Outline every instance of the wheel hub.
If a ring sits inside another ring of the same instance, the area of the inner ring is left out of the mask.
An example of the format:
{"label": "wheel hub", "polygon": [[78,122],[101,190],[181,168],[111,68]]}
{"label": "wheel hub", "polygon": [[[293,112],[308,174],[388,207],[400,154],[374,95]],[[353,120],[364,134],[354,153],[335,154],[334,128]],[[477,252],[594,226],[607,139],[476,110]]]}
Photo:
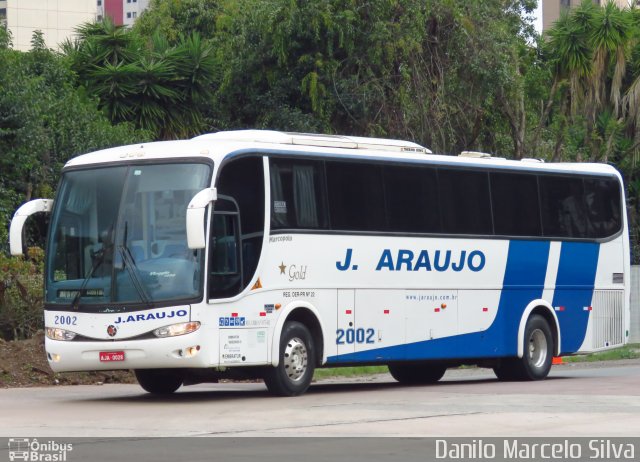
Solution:
{"label": "wheel hub", "polygon": [[547,339],[542,330],[536,329],[531,332],[529,339],[529,358],[532,366],[538,368],[543,367],[547,359],[548,351]]}
{"label": "wheel hub", "polygon": [[308,361],[308,356],[307,349],[303,341],[297,337],[290,340],[287,344],[284,353],[284,366],[287,376],[293,381],[297,381],[302,379],[307,369]]}

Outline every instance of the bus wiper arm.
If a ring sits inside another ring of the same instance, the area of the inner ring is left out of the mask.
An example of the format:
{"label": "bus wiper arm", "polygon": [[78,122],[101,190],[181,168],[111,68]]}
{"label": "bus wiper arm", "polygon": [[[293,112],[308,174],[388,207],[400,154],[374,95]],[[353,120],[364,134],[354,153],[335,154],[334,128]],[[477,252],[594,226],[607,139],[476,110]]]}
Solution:
{"label": "bus wiper arm", "polygon": [[124,265],[127,269],[132,280],[134,288],[135,288],[138,295],[145,305],[152,307],[152,300],[145,288],[140,278],[136,263],[131,254],[130,249],[125,245],[118,246],[123,260]]}
{"label": "bus wiper arm", "polygon": [[105,259],[106,252],[104,247],[93,254],[97,257],[93,264],[87,277],[83,281],[80,287],[76,293],[71,303],[71,307],[73,310],[77,310],[79,306],[79,302],[83,292],[91,279],[96,270],[102,265]]}

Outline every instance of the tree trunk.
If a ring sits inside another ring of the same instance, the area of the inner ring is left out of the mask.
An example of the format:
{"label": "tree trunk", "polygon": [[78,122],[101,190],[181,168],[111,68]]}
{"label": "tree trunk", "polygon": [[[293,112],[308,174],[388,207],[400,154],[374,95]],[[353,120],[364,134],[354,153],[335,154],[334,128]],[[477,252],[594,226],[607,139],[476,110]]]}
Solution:
{"label": "tree trunk", "polygon": [[537,126],[534,132],[534,136],[531,144],[532,148],[537,147],[539,141],[540,133],[544,125],[546,125],[550,112],[553,106],[554,99],[558,89],[559,83],[557,76],[553,82],[547,102],[541,115]]}

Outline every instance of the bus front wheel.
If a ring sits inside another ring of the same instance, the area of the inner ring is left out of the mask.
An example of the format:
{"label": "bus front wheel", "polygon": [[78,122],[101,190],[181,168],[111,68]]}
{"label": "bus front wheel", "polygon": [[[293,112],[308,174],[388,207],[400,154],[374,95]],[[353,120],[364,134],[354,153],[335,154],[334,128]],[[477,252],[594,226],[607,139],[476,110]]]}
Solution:
{"label": "bus front wheel", "polygon": [[312,337],[306,326],[298,322],[287,322],[283,328],[280,339],[279,365],[275,367],[269,367],[264,374],[264,381],[270,393],[279,396],[295,396],[303,394],[308,388],[312,379],[315,367],[315,356]]}
{"label": "bus front wheel", "polygon": [[554,349],[553,337],[548,322],[543,316],[537,315],[532,315],[527,321],[524,334],[524,346],[522,358],[507,358],[502,360],[499,366],[495,367],[494,370],[498,379],[505,381],[525,381],[540,380],[546,378],[551,368]]}
{"label": "bus front wheel", "polygon": [[153,394],[170,394],[176,391],[183,383],[184,378],[182,372],[176,369],[136,369],[135,374],[136,378],[141,387],[146,391]]}
{"label": "bus front wheel", "polygon": [[413,364],[388,364],[389,371],[393,378],[400,383],[405,384],[425,384],[434,383],[440,380],[446,372],[447,367],[443,365]]}

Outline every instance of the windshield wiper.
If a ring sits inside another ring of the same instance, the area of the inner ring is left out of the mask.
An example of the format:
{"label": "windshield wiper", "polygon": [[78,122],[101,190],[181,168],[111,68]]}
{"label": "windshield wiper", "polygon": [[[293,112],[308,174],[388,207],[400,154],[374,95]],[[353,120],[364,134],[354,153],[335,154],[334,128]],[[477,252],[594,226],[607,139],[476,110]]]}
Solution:
{"label": "windshield wiper", "polygon": [[91,255],[93,263],[89,273],[83,281],[79,289],[75,295],[71,303],[71,308],[76,311],[79,307],[80,299],[88,284],[96,271],[104,262],[107,254],[107,250],[111,250],[113,247],[113,241],[110,237],[114,227],[114,222],[112,222],[107,229],[102,245],[102,248]]}
{"label": "windshield wiper", "polygon": [[71,308],[76,311],[79,307],[79,302],[83,292],[88,284],[92,278],[95,272],[104,262],[106,253],[104,246],[92,255],[92,258],[96,258],[93,264],[87,277],[83,281],[75,295],[71,303]]}
{"label": "windshield wiper", "polygon": [[118,246],[123,262],[123,264],[126,268],[131,278],[134,287],[139,297],[143,302],[143,303],[149,307],[153,307],[153,303],[151,298],[145,288],[143,283],[140,278],[138,269],[130,250],[127,245],[127,236],[128,222],[125,220],[124,227],[123,244]]}

